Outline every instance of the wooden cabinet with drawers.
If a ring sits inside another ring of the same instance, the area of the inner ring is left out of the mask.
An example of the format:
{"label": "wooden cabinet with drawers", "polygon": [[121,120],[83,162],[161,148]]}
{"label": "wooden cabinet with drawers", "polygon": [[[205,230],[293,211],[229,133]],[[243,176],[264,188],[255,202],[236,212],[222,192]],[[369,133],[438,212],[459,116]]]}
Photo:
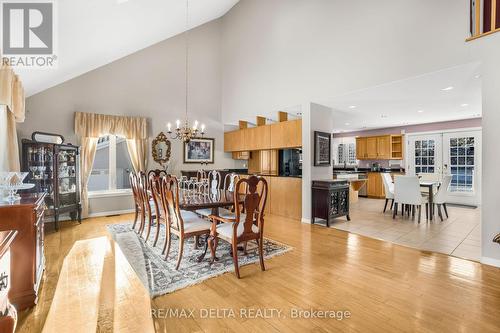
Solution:
{"label": "wooden cabinet with drawers", "polygon": [[385,193],[383,183],[382,176],[380,172],[370,172],[368,173],[367,188],[367,195],[368,197],[377,198],[381,198],[385,197]]}
{"label": "wooden cabinet with drawers", "polygon": [[38,291],[45,267],[44,248],[44,234],[43,221],[44,213],[46,208],[44,202],[45,194],[30,194],[21,196],[21,200],[11,205],[6,203],[0,203],[0,231],[13,230],[17,230],[18,232],[11,246],[11,277],[11,288],[9,292],[10,301],[16,306],[17,310],[23,310],[36,304],[38,296]]}

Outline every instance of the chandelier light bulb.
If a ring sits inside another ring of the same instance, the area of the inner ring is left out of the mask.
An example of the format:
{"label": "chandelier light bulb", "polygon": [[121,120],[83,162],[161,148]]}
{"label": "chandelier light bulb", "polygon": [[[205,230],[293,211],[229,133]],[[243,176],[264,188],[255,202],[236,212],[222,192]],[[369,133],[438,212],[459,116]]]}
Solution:
{"label": "chandelier light bulb", "polygon": [[171,133],[171,123],[169,122],[168,121],[167,126],[168,132]]}
{"label": "chandelier light bulb", "polygon": [[176,120],[176,128],[179,129],[180,127],[180,120]]}

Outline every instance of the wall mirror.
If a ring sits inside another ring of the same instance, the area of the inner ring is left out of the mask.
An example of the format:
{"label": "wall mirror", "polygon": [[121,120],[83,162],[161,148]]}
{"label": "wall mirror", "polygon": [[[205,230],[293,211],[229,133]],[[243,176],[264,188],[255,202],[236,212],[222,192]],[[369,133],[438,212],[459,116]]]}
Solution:
{"label": "wall mirror", "polygon": [[156,138],[152,142],[152,154],[154,161],[162,165],[169,161],[171,154],[171,142],[167,138],[163,132],[160,132]]}

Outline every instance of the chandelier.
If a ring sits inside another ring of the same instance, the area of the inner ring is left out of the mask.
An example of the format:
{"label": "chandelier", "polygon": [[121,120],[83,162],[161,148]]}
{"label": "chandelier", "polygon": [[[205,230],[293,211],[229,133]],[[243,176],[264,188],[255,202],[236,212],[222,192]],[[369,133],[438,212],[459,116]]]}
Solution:
{"label": "chandelier", "polygon": [[199,123],[196,119],[191,127],[189,124],[188,111],[188,93],[189,83],[188,79],[189,75],[188,67],[189,61],[189,41],[188,37],[189,31],[189,0],[186,0],[186,29],[185,33],[186,41],[185,64],[185,75],[186,73],[185,82],[185,119],[182,125],[180,120],[176,120],[176,127],[173,132],[171,126],[170,122],[167,123],[167,132],[173,140],[178,139],[186,143],[188,143],[191,139],[198,138],[200,134],[202,138],[205,133],[205,125],[201,123],[201,129],[198,128]]}

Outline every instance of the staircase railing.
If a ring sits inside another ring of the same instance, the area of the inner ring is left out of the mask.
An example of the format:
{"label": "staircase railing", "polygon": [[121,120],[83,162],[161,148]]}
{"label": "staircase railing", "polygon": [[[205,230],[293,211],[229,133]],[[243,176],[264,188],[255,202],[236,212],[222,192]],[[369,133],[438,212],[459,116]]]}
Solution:
{"label": "staircase railing", "polygon": [[492,34],[500,31],[500,0],[470,0],[470,30],[471,36],[465,41],[469,41]]}

